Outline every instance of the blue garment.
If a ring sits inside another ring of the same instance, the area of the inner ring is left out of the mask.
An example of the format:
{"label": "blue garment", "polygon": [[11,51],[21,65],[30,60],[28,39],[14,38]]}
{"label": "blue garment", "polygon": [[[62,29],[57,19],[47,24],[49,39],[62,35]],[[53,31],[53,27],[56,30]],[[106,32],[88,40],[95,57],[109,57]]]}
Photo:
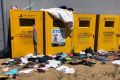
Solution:
{"label": "blue garment", "polygon": [[68,55],[64,53],[60,52],[61,53],[58,53],[56,58],[54,59],[58,60],[61,60],[67,57]]}
{"label": "blue garment", "polygon": [[78,54],[80,55],[80,59],[82,59],[86,58],[86,55],[84,54]]}
{"label": "blue garment", "polygon": [[10,71],[5,73],[6,76],[11,75],[18,74],[18,68],[15,68],[11,70]]}
{"label": "blue garment", "polygon": [[94,56],[95,59],[101,61],[102,62],[106,62],[106,58]]}

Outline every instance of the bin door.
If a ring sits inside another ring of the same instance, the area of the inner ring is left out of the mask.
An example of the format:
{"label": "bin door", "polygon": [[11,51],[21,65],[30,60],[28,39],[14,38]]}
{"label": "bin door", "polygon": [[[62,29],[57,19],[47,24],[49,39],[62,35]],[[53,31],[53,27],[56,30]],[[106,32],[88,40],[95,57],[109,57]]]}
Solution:
{"label": "bin door", "polygon": [[[41,31],[38,35],[40,35],[39,38],[40,38],[41,38],[41,39],[38,39],[38,41],[36,41],[40,44],[41,42],[42,44],[42,37],[40,34],[42,34],[42,16],[42,12],[38,11],[32,11],[16,10],[10,10],[10,19],[11,35],[11,42],[12,52],[12,56],[13,58],[16,57],[24,56],[28,54],[33,54],[34,50],[33,43],[33,25],[35,25],[36,29]],[[42,48],[42,45],[39,45],[38,49],[38,53],[41,53],[42,51],[41,46]]]}
{"label": "bin door", "polygon": [[98,42],[98,50],[102,49],[103,50],[109,51],[113,51],[117,49],[118,39],[118,28],[119,24],[118,20],[119,22],[119,17],[116,15],[100,15],[99,23],[99,27]]}
{"label": "bin door", "polygon": [[51,16],[51,15],[46,12],[45,15],[45,44],[46,42],[45,52],[47,55],[56,54],[60,52],[69,53],[71,49],[71,41],[69,29],[63,22],[59,20],[52,17]]}
{"label": "bin door", "polygon": [[96,19],[96,15],[92,14],[75,14],[74,28],[73,33],[73,35],[74,39],[73,37],[74,41],[73,39],[74,43],[74,49],[77,53],[78,52],[82,50],[85,50],[86,48],[91,47],[93,50],[94,46],[95,28]]}

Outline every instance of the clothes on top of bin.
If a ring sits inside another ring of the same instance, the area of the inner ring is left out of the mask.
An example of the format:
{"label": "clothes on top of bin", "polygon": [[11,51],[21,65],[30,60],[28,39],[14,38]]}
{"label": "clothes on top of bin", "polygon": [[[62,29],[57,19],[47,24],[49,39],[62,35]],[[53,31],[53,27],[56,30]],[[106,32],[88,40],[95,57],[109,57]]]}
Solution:
{"label": "clothes on top of bin", "polygon": [[66,9],[56,8],[50,8],[48,9],[40,9],[40,10],[49,12],[51,15],[60,20],[61,20],[66,23],[69,22],[74,22],[74,20],[73,13],[70,11]]}
{"label": "clothes on top of bin", "polygon": [[[71,32],[73,28],[74,23],[74,19],[73,12],[74,11],[73,8],[68,8],[68,10],[66,6],[65,5],[63,9],[63,7],[56,8],[42,9],[39,10],[46,11],[49,13],[55,18],[59,20],[60,20],[66,24],[70,31]],[[65,9],[65,7],[66,7],[66,8]]]}

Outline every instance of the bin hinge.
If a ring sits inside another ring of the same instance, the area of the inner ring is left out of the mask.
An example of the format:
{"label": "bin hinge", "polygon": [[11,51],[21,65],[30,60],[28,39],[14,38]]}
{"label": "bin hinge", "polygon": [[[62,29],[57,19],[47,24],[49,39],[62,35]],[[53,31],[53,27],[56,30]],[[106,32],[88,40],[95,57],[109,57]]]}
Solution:
{"label": "bin hinge", "polygon": [[93,35],[93,39],[95,37],[94,33]]}
{"label": "bin hinge", "polygon": [[118,34],[118,37],[120,37],[120,34]]}
{"label": "bin hinge", "polygon": [[118,34],[116,34],[116,37],[119,37],[120,35]]}
{"label": "bin hinge", "polygon": [[11,36],[11,40],[15,39],[13,38],[15,37]]}

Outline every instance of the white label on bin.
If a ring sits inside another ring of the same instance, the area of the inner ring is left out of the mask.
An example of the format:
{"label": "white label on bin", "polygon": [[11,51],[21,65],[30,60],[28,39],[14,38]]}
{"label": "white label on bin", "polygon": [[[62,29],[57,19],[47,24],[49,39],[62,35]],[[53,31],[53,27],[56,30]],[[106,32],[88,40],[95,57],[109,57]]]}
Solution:
{"label": "white label on bin", "polygon": [[65,46],[65,29],[63,28],[53,28],[52,31],[52,47],[63,46]]}

